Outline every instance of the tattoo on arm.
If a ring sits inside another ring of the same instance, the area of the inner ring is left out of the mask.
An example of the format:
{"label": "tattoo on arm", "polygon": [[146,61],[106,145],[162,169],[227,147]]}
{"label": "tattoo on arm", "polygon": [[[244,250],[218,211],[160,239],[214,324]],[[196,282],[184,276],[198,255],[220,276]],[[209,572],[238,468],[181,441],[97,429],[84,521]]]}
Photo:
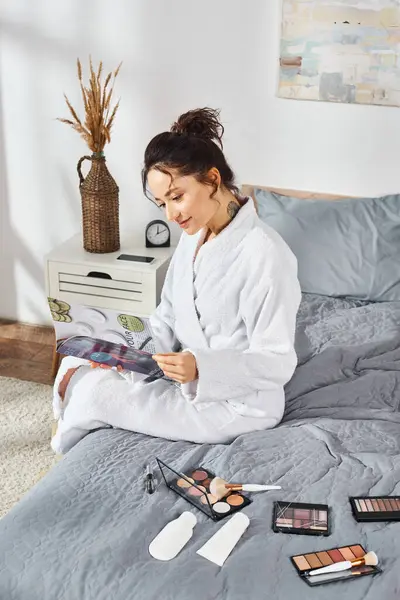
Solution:
{"label": "tattoo on arm", "polygon": [[234,202],[234,201],[230,201],[227,207],[227,213],[231,220],[236,216],[240,209],[240,205]]}

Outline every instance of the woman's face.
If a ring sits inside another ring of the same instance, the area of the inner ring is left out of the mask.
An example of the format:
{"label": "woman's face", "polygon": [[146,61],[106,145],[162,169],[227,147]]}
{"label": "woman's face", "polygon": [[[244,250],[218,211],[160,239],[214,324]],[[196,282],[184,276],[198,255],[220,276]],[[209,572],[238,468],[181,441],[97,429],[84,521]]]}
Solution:
{"label": "woman's face", "polygon": [[[165,207],[166,216],[168,220],[177,222],[187,234],[194,235],[208,224],[219,209],[219,204],[211,196],[214,187],[198,182],[194,176],[182,176],[171,170],[170,174],[164,173],[155,169],[150,169],[148,176],[148,186],[158,206]],[[209,175],[218,184],[220,179],[219,170],[211,169]]]}

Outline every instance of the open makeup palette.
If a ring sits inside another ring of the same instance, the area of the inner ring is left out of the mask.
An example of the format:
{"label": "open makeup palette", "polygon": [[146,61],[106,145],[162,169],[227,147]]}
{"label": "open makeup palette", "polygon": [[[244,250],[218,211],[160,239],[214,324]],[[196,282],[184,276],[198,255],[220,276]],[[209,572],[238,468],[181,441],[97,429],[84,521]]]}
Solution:
{"label": "open makeup palette", "polygon": [[359,522],[388,521],[400,521],[400,496],[388,496],[386,497],[350,497],[350,501],[354,517]]}
{"label": "open makeup palette", "polygon": [[368,565],[356,566],[351,569],[312,576],[308,575],[310,571],[346,561],[351,561],[363,557],[366,553],[365,549],[359,544],[347,546],[300,555],[292,556],[291,560],[301,578],[305,580],[308,585],[313,586],[356,578],[361,576],[374,575],[381,572],[380,567]]}
{"label": "open makeup palette", "polygon": [[328,536],[330,533],[330,513],[328,505],[299,503],[277,501],[274,503],[273,522],[273,530],[277,532],[306,535],[321,535]]}
{"label": "open makeup palette", "polygon": [[209,487],[212,480],[217,476],[208,469],[199,466],[192,468],[186,470],[186,473],[179,473],[158,458],[156,459],[167,487],[174,491],[213,520],[218,521],[235,513],[251,503],[251,500],[240,492],[228,492],[227,495],[220,499],[212,495]]}

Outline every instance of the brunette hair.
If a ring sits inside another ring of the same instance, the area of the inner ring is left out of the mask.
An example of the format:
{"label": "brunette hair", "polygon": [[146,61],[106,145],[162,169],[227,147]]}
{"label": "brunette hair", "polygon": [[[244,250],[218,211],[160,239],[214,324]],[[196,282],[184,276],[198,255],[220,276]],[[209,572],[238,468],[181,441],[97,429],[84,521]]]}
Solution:
{"label": "brunette hair", "polygon": [[215,187],[211,197],[217,192],[217,185],[208,179],[207,174],[212,167],[217,168],[221,176],[221,184],[238,196],[239,191],[234,181],[234,175],[223,153],[222,137],[224,132],[224,128],[219,119],[220,111],[205,107],[182,114],[172,126],[170,131],[158,134],[152,139],[145,150],[144,165],[142,172],[142,182],[144,194],[148,197],[147,190],[147,179],[150,169],[155,169],[168,174],[172,168],[182,176],[192,175],[200,182]]}

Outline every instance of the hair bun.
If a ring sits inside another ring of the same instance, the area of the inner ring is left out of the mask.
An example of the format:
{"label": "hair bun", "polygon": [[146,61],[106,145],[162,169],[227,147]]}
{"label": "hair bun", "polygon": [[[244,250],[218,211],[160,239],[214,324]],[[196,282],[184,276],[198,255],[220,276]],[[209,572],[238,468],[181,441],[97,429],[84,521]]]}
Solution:
{"label": "hair bun", "polygon": [[169,130],[174,133],[197,137],[206,140],[212,141],[223,147],[222,142],[222,137],[224,132],[224,128],[219,119],[220,110],[212,109],[205,107],[207,108],[195,109],[181,115]]}

